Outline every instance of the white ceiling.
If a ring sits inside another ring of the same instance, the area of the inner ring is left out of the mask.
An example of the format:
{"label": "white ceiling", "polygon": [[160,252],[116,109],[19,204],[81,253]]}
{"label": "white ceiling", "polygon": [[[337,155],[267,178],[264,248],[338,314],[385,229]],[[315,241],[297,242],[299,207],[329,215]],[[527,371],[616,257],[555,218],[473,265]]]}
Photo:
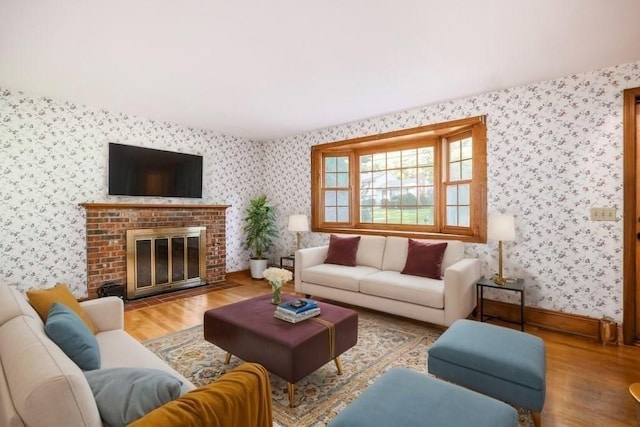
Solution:
{"label": "white ceiling", "polygon": [[0,0],[0,87],[96,107],[258,140],[270,139],[453,99],[640,60],[640,0],[325,0],[321,1],[289,0],[120,0],[98,1],[76,0]]}

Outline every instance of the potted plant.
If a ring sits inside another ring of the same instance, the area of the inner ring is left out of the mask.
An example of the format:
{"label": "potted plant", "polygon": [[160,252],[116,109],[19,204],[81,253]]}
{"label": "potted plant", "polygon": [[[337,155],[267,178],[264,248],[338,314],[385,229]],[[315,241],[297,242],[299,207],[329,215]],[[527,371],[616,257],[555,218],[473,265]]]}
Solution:
{"label": "potted plant", "polygon": [[246,209],[245,225],[244,229],[245,235],[245,249],[248,249],[251,253],[250,263],[251,277],[255,279],[260,279],[264,278],[263,271],[268,267],[268,257],[267,253],[271,247],[273,240],[278,234],[275,217],[275,209],[268,205],[266,194],[255,199],[250,200],[250,207]]}

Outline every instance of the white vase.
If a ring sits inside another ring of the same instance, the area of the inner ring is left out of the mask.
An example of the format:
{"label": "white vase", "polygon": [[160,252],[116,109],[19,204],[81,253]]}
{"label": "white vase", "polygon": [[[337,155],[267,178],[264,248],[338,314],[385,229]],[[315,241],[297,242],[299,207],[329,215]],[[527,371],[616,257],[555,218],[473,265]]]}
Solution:
{"label": "white vase", "polygon": [[254,279],[263,279],[264,275],[263,273],[266,268],[267,270],[268,264],[268,259],[250,259],[250,267],[251,277]]}

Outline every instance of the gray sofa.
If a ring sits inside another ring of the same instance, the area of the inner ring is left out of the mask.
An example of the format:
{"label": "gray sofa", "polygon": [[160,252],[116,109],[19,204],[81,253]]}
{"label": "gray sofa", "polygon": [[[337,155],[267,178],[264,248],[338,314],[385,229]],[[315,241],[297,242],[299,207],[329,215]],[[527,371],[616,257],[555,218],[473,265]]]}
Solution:
{"label": "gray sofa", "polygon": [[455,320],[467,317],[476,307],[476,282],[481,276],[479,259],[464,257],[464,245],[461,241],[451,240],[420,240],[431,243],[448,242],[442,263],[442,279],[433,279],[405,274],[401,274],[406,262],[408,250],[408,238],[362,235],[356,257],[356,266],[347,266],[324,263],[328,250],[328,245],[297,250],[295,256],[295,290],[300,293],[369,308],[397,315],[445,326],[451,325]]}

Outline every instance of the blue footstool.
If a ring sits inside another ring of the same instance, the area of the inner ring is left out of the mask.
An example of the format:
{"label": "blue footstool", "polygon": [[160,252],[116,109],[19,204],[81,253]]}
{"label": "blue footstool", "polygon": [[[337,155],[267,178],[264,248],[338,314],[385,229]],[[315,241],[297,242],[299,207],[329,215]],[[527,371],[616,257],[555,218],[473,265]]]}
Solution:
{"label": "blue footstool", "polygon": [[539,425],[541,412],[544,404],[546,391],[546,351],[543,341],[539,338],[526,333],[490,324],[467,320],[457,320],[436,341],[428,351],[428,371],[433,375],[476,391],[499,400],[528,409],[532,411],[535,424]]}
{"label": "blue footstool", "polygon": [[412,427],[419,426],[452,427],[470,426],[479,427],[517,427],[518,419],[516,410],[507,404],[459,386],[404,368],[394,368],[384,374],[330,422],[328,427]]}

